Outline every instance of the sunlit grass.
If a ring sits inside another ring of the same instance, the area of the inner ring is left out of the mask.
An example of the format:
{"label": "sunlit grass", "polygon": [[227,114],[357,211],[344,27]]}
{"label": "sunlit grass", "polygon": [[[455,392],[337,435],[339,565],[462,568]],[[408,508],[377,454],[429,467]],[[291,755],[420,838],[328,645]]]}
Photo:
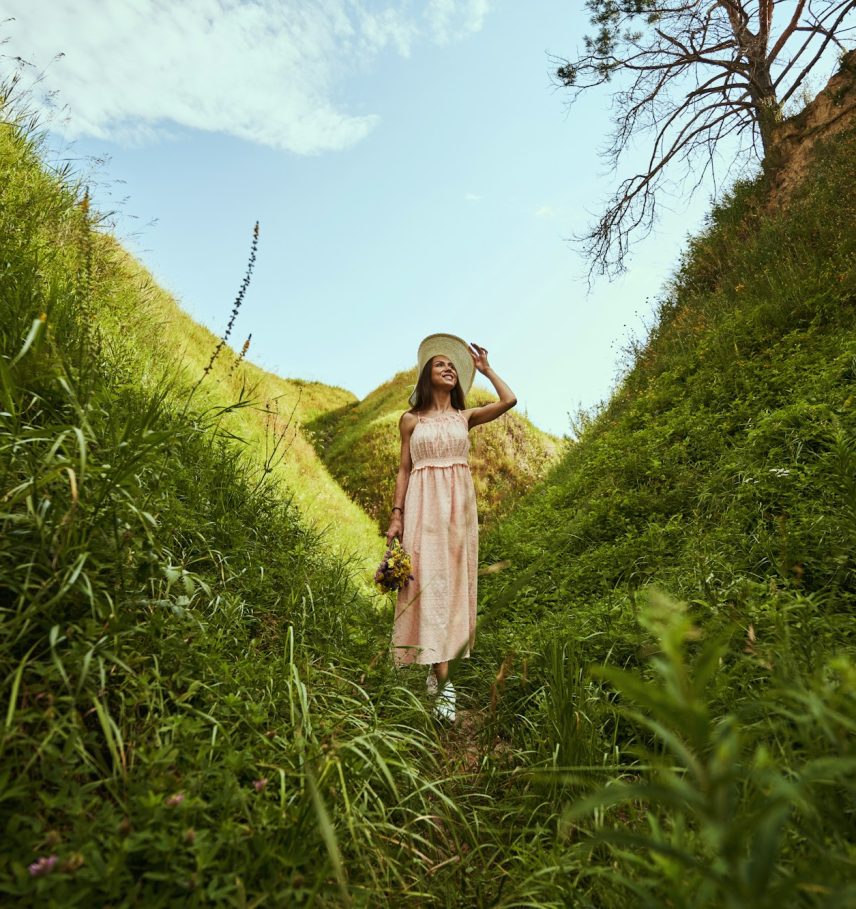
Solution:
{"label": "sunlit grass", "polygon": [[[304,435],[303,424],[324,412],[354,399],[350,392],[319,383],[282,379],[246,361],[232,371],[234,353],[218,362],[196,391],[193,406],[214,408],[242,398],[246,406],[224,415],[223,427],[245,442],[249,458],[264,462],[265,443],[292,418],[284,441],[289,455],[276,461],[272,477],[282,484],[283,493],[291,495],[307,519],[320,528],[328,528],[324,543],[339,554],[355,556],[355,569],[368,588],[368,577],[381,542],[373,525],[330,476]],[[141,265],[109,238],[99,236],[97,240],[110,269],[110,303],[100,313],[105,345],[136,381],[157,387],[166,379],[173,384],[176,401],[200,378],[218,338],[183,312],[173,298],[159,288]],[[165,349],[164,338],[171,339]]]}

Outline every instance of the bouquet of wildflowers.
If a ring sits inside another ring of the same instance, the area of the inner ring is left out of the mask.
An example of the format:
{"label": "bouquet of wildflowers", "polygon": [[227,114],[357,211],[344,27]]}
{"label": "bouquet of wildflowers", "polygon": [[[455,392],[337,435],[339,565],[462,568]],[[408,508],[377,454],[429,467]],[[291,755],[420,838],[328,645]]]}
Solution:
{"label": "bouquet of wildflowers", "polygon": [[396,591],[406,586],[414,577],[411,573],[412,567],[410,557],[404,549],[397,537],[394,537],[390,546],[386,551],[384,557],[375,574],[374,578],[376,587],[380,592],[385,593]]}

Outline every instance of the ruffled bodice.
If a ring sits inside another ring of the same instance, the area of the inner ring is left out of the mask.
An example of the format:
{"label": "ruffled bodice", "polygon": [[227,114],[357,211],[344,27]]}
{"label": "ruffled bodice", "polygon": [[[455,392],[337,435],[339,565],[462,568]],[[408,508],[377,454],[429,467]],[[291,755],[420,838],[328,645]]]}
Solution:
{"label": "ruffled bodice", "polygon": [[418,422],[411,435],[410,442],[410,451],[413,471],[429,467],[445,467],[459,464],[468,465],[468,457],[470,442],[466,419],[460,411],[455,410],[448,413],[426,417],[418,416]]}

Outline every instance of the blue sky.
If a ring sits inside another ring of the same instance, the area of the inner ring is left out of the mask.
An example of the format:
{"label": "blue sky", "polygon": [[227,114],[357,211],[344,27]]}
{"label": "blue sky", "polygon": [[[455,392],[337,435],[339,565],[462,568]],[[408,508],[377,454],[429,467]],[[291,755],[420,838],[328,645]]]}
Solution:
{"label": "blue sky", "polygon": [[497,0],[367,3],[339,0],[312,3],[223,0],[6,0],[5,54],[30,60],[45,75],[37,91],[58,91],[59,110],[51,117],[53,155],[72,158],[92,176],[94,200],[104,210],[115,210],[116,232],[196,319],[221,332],[245,267],[252,226],[259,219],[261,232],[257,270],[235,329],[235,347],[252,331],[250,359],[283,375],[343,386],[361,397],[414,361],[419,340],[426,334],[446,330],[489,348],[491,361],[537,426],[559,434],[569,431],[568,413],[607,397],[615,378],[620,346],[638,328],[709,203],[703,192],[691,204],[674,199],[656,234],[638,246],[623,279],[586,288],[586,264],[567,238],[584,229],[615,181],[597,157],[609,129],[607,94],[591,94],[569,110],[566,96],[552,84],[550,54],[572,56],[587,28],[582,3]]}

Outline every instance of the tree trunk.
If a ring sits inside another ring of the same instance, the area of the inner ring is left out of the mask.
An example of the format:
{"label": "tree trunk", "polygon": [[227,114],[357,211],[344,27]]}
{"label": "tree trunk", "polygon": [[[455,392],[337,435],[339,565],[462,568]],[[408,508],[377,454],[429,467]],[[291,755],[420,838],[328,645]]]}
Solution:
{"label": "tree trunk", "polygon": [[776,124],[781,121],[781,111],[771,77],[770,68],[766,58],[758,59],[750,59],[751,65],[749,72],[750,92],[753,107],[762,143],[763,157],[763,163],[765,170],[773,148],[773,137]]}

